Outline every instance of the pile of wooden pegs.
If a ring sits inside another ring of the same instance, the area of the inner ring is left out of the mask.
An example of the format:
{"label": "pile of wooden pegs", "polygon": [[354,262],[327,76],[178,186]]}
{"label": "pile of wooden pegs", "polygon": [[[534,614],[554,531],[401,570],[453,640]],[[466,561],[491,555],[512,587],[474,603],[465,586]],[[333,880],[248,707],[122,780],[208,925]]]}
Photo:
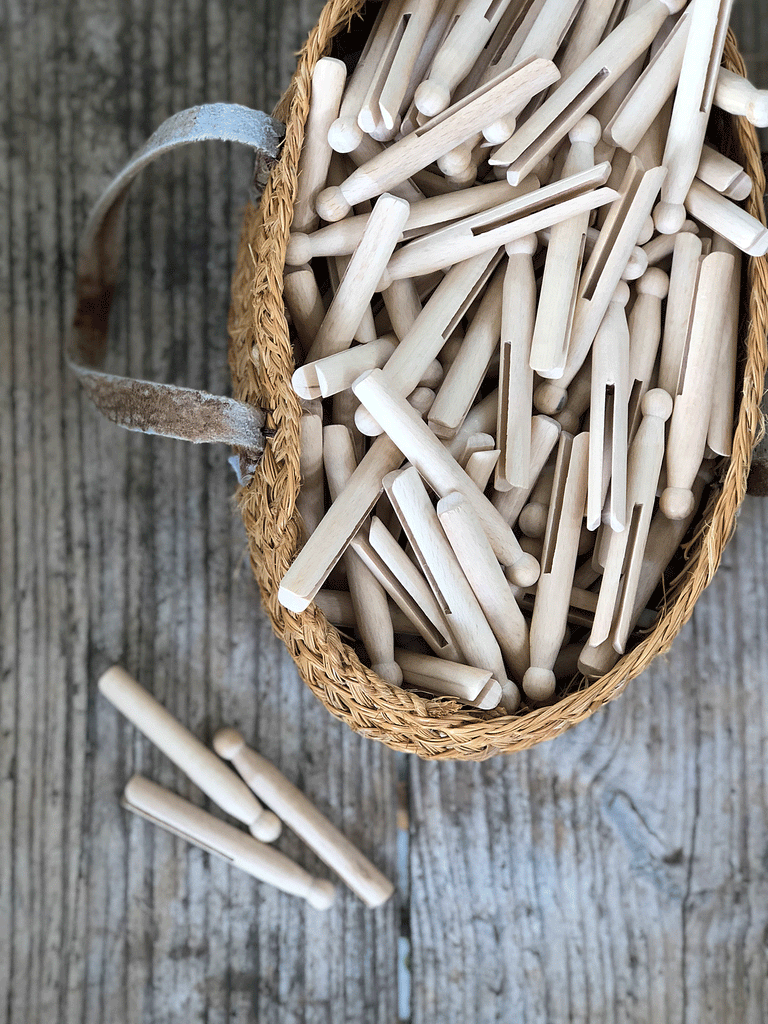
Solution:
{"label": "pile of wooden pegs", "polygon": [[760,123],[768,120],[764,95],[720,67],[732,0],[486,0],[384,0],[355,69],[325,57],[315,67],[285,272],[285,301],[295,330],[298,366],[292,384],[303,403],[299,508],[306,531],[304,546],[282,580],[278,600],[295,613],[315,602],[331,621],[357,636],[374,670],[388,682],[510,712],[557,698],[558,681],[604,675],[624,652],[694,516],[716,458],[731,453],[742,253],[757,257],[768,252],[768,230],[740,206],[753,186],[743,167],[706,142],[712,104]]}

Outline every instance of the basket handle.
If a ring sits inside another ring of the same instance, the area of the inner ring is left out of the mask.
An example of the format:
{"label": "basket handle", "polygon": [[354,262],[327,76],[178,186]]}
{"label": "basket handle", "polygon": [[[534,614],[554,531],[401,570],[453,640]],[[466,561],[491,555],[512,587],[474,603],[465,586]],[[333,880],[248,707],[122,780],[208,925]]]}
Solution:
{"label": "basket handle", "polygon": [[94,208],[87,223],[78,264],[76,286],[76,311],[67,346],[67,359],[93,403],[106,417],[125,428],[196,442],[222,442],[244,449],[257,460],[264,448],[263,411],[236,400],[193,389],[107,374],[102,368],[106,356],[109,314],[119,269],[122,216],[127,193],[135,177],[159,156],[194,142],[213,140],[238,142],[257,150],[255,186],[263,185],[264,173],[275,163],[284,131],[283,125],[266,114],[240,105],[218,103],[190,108],[173,115],[160,126],[107,187]]}

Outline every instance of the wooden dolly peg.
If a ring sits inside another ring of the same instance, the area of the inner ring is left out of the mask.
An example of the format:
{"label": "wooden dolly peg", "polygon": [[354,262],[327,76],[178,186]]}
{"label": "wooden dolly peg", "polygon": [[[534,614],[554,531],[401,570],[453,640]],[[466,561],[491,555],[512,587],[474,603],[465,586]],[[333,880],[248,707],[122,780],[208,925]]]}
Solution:
{"label": "wooden dolly peg", "polygon": [[[581,275],[590,214],[587,212],[554,225],[551,229],[530,356],[530,367],[542,377],[557,377],[563,372]],[[587,170],[594,165],[594,148],[600,137],[600,123],[588,114],[576,124],[569,134],[571,148],[562,173],[567,176]]]}
{"label": "wooden dolly peg", "polygon": [[570,77],[598,46],[613,26],[609,25],[616,6],[613,0],[584,0],[578,13],[558,64],[563,82]]}
{"label": "wooden dolly peg", "polygon": [[486,450],[473,452],[466,461],[464,468],[468,476],[476,485],[480,491],[484,492],[494,472],[501,453],[499,448],[492,448]]}
{"label": "wooden dolly peg", "polygon": [[756,218],[702,181],[695,179],[689,190],[686,200],[686,207],[690,215],[710,229],[714,233],[722,236],[747,255],[758,257],[768,253],[768,229]]}
{"label": "wooden dolly peg", "polygon": [[538,582],[530,629],[530,666],[523,677],[523,690],[528,698],[537,702],[547,700],[555,693],[556,677],[553,669],[564,638],[570,605],[570,597],[586,500],[589,450],[589,435],[583,432],[574,438],[567,434],[561,434],[542,558],[542,574]]}
{"label": "wooden dolly peg", "polygon": [[282,830],[280,820],[271,812],[265,809],[235,774],[224,766],[209,749],[196,738],[145,689],[124,670],[115,664],[98,679],[98,689],[117,709],[200,788],[226,812],[246,824],[253,835],[264,842],[270,842],[277,838]]}
{"label": "wooden dolly peg", "polygon": [[741,165],[725,156],[705,143],[702,149],[701,158],[696,173],[696,177],[727,197],[737,202],[745,200],[751,193],[753,185],[752,181]]}
{"label": "wooden dolly peg", "polygon": [[492,502],[509,526],[514,526],[523,508],[559,437],[560,425],[549,417],[533,416],[531,427],[530,472],[528,485],[502,490],[494,490]]}
{"label": "wooden dolly peg", "polygon": [[354,205],[378,195],[423,169],[480,130],[485,123],[509,109],[518,99],[531,98],[558,79],[559,73],[552,61],[532,60],[505,73],[487,87],[482,87],[417,130],[394,143],[369,162],[357,168],[341,185],[329,187],[318,195],[316,207],[319,214],[326,221],[342,220]]}
{"label": "wooden dolly peg", "polygon": [[473,406],[454,437],[443,441],[446,448],[457,461],[462,461],[469,439],[476,434],[488,434],[495,429],[498,401],[498,389],[495,389]]}
{"label": "wooden dolly peg", "polygon": [[715,375],[727,321],[731,280],[736,259],[729,253],[716,251],[709,254],[702,261],[695,301],[681,388],[675,400],[669,431],[666,456],[667,486],[660,498],[660,508],[669,519],[684,519],[689,513],[694,501],[692,486],[704,455],[715,386]]}
{"label": "wooden dolly peg", "polygon": [[[473,511],[462,495],[453,492],[437,504],[438,518],[465,575],[501,648],[506,663],[517,681],[521,681],[530,663],[529,654],[528,627],[521,611],[511,592],[509,584]],[[516,685],[504,677],[498,680],[502,685],[502,702],[506,710],[514,712],[520,704],[520,695]]]}
{"label": "wooden dolly peg", "polygon": [[591,358],[588,357],[569,386],[566,403],[563,409],[556,415],[555,419],[563,431],[573,434],[577,434],[582,420],[590,405],[591,395]]}
{"label": "wooden dolly peg", "polygon": [[427,117],[432,118],[444,111],[451,103],[451,95],[461,80],[469,73],[505,12],[511,0],[465,0],[458,11],[458,15],[435,55],[427,78],[416,89],[414,101],[418,111]]}
{"label": "wooden dolly peg", "polygon": [[491,671],[494,678],[501,682],[507,678],[501,650],[477,600],[447,540],[423,483],[414,466],[386,477],[385,488],[424,574],[430,582],[441,605],[449,610],[446,616],[449,627],[467,663],[475,667]]}
{"label": "wooden dolly peg", "polygon": [[307,537],[314,531],[325,513],[322,431],[322,407],[316,409],[303,411],[301,419],[300,463],[301,483],[296,502],[297,508],[302,517]]}
{"label": "wooden dolly peg", "polygon": [[363,235],[354,252],[315,339],[307,355],[307,361],[317,360],[348,348],[352,341],[365,311],[369,306],[382,272],[400,238],[409,213],[409,205],[403,200],[388,194],[379,197],[367,223]]}
{"label": "wooden dolly peg", "polygon": [[620,282],[598,331],[592,350],[592,364],[589,445],[589,473],[587,507],[587,525],[590,530],[597,530],[603,518],[613,531],[622,531],[626,523],[626,475],[628,440],[627,422],[629,397],[629,332],[625,309],[629,296],[629,289],[625,282]]}
{"label": "wooden dolly peg", "polygon": [[[233,866],[282,891],[303,898],[315,909],[326,910],[332,905],[335,895],[334,886],[328,881],[313,876],[281,853],[229,824],[214,817],[199,807],[139,775],[135,775],[126,786],[123,798],[123,806],[154,824],[191,843],[230,862]],[[224,769],[236,778],[230,769]],[[245,791],[251,793],[243,783]]]}
{"label": "wooden dolly peg", "polygon": [[365,370],[383,366],[395,350],[397,339],[395,335],[389,334],[363,345],[349,348],[315,361],[304,363],[295,370],[291,381],[293,389],[300,397],[306,400],[329,397],[349,388],[354,380]]}
{"label": "wooden dolly peg", "polygon": [[531,450],[531,411],[533,387],[533,372],[530,365],[531,347],[535,324],[537,291],[533,260],[538,244],[536,235],[529,235],[506,245],[507,264],[504,276],[501,324],[497,441],[501,453],[497,466],[495,487],[507,489],[527,486],[530,476]]}
{"label": "wooden dolly peg", "polygon": [[304,355],[310,350],[326,312],[314,273],[309,267],[301,267],[285,274],[283,288],[284,299]]}
{"label": "wooden dolly peg", "polygon": [[561,83],[515,133],[512,137],[491,155],[490,164],[509,165],[508,179],[513,184],[522,179],[543,156],[552,152],[574,125],[649,46],[670,13],[675,13],[683,7],[685,0],[649,0],[642,8],[619,24],[570,76]]}
{"label": "wooden dolly peg", "polygon": [[502,695],[502,689],[489,670],[485,670],[401,649],[396,649],[395,654],[403,672],[404,679],[408,684],[439,696],[453,697],[479,709],[491,709],[499,705]]}
{"label": "wooden dolly peg", "polygon": [[661,190],[661,200],[654,212],[654,219],[658,232],[665,234],[678,232],[686,217],[685,206],[688,192],[695,177],[700,159],[723,51],[733,0],[697,0],[691,10],[691,22],[681,70],[675,96],[663,160],[668,172]]}
{"label": "wooden dolly peg", "polygon": [[690,233],[695,234],[699,233],[698,225],[693,220],[686,220],[678,233],[674,235],[658,235],[643,245],[643,252],[645,253],[648,265],[652,266],[660,263],[668,257],[672,255],[678,234]]}
{"label": "wooden dolly peg", "polygon": [[640,424],[642,399],[650,387],[661,338],[662,326],[662,303],[669,291],[669,276],[657,267],[651,267],[637,283],[637,296],[628,319],[630,337],[629,358],[629,390],[628,437],[630,444]]}
{"label": "wooden dolly peg", "polygon": [[370,907],[380,906],[390,898],[394,891],[394,886],[271,762],[247,746],[242,735],[236,729],[226,728],[218,731],[213,740],[214,749],[222,758],[232,763],[250,789],[278,813],[283,821]]}
{"label": "wooden dolly peg", "polygon": [[714,105],[731,114],[746,117],[750,123],[759,128],[768,127],[768,90],[760,90],[745,78],[720,66],[714,93]]}
{"label": "wooden dolly peg", "polygon": [[691,233],[681,233],[674,237],[673,256],[670,277],[658,378],[658,386],[664,389],[674,399],[680,391],[687,343],[702,258],[702,239]]}
{"label": "wooden dolly peg", "polygon": [[519,543],[504,519],[408,403],[389,388],[381,370],[372,370],[354,382],[353,390],[362,403],[380,424],[391,440],[424,477],[435,492],[442,497],[453,491],[461,492],[472,505],[478,520],[487,534],[497,558],[507,569],[512,581],[523,586],[532,585],[538,577],[538,566],[535,561],[521,551]]}
{"label": "wooden dolly peg", "polygon": [[646,394],[642,404],[643,419],[629,453],[627,496],[631,522],[623,532],[610,532],[602,582],[589,643],[594,647],[611,637],[615,648],[623,653],[631,626],[631,617],[639,580],[639,576],[655,503],[657,486],[665,449],[665,424],[672,413],[673,402],[670,396],[661,389],[653,389]]}
{"label": "wooden dolly peg", "polygon": [[734,266],[728,297],[724,335],[716,372],[714,394],[707,439],[708,448],[720,456],[731,455],[734,427],[734,405],[738,348],[742,258],[737,249],[724,239],[716,235],[713,239],[713,249],[731,254],[734,258]]}
{"label": "wooden dolly peg", "polygon": [[518,517],[518,527],[525,536],[535,539],[543,540],[546,529],[549,508],[551,501],[555,476],[555,464],[551,461],[542,470],[530,493],[529,498]]}

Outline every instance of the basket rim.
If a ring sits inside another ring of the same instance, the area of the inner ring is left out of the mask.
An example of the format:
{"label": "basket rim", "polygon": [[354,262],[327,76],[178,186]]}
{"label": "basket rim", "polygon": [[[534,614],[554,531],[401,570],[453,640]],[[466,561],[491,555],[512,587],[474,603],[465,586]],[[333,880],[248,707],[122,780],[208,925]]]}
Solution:
{"label": "basket rim", "polygon": [[[282,155],[272,173],[258,210],[246,209],[233,284],[230,320],[230,362],[235,398],[265,407],[273,437],[253,478],[238,490],[238,501],[248,538],[253,570],[274,630],[296,662],[300,676],[331,713],[362,734],[427,759],[481,760],[494,754],[519,751],[561,734],[618,696],[655,657],[667,651],[715,573],[745,494],[752,450],[763,428],[760,406],[766,369],[766,334],[768,330],[768,257],[748,258],[743,378],[732,456],[722,462],[721,473],[685,547],[685,567],[654,627],[599,680],[580,683],[559,696],[555,703],[510,714],[502,711],[479,712],[448,698],[428,698],[387,684],[366,667],[314,604],[300,614],[289,613],[276,602],[279,583],[301,544],[301,526],[295,504],[300,482],[298,456],[301,404],[290,386],[294,360],[282,298],[283,271],[297,177],[296,171],[309,104],[310,76],[317,59],[329,51],[332,40],[364,6],[364,0],[328,0],[300,55],[294,77],[275,112],[287,125]],[[732,143],[754,183],[746,208],[765,224],[763,197],[765,181],[756,130],[744,118],[733,118]],[[733,33],[729,30],[723,64],[742,75],[746,72]]]}

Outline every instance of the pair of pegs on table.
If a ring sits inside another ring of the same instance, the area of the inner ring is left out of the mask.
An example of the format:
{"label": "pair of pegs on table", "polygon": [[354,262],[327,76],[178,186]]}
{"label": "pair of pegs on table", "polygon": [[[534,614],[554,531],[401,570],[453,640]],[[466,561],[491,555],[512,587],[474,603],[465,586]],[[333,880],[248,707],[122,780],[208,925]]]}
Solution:
{"label": "pair of pegs on table", "polygon": [[[102,675],[97,685],[104,696],[226,812],[248,825],[251,836],[143,777],[136,774],[125,787],[124,806],[169,831],[283,891],[303,898],[317,909],[325,910],[332,904],[336,890],[330,881],[316,877],[267,844],[280,835],[283,820],[371,908],[384,903],[393,893],[393,885],[268,760],[246,746],[242,736],[235,729],[221,729],[213,739],[217,756],[196,738],[123,669],[115,665]],[[239,777],[221,759],[233,762]],[[264,808],[259,797],[281,815]]]}

